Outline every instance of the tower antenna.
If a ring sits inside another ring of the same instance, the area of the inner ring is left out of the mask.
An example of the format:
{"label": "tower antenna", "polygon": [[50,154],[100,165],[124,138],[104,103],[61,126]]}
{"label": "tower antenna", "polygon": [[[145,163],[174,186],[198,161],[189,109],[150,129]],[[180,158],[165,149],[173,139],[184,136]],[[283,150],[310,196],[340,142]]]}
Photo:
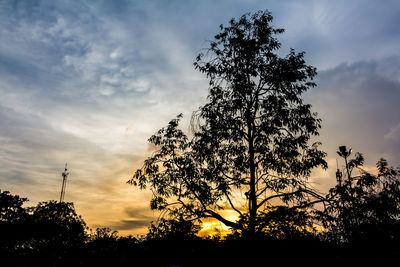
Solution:
{"label": "tower antenna", "polygon": [[338,161],[336,157],[337,172],[336,170],[336,178],[339,186],[343,185],[342,184],[342,173],[339,169]]}
{"label": "tower antenna", "polygon": [[64,201],[65,192],[66,188],[67,177],[69,174],[69,172],[67,172],[67,162],[65,165],[65,169],[63,173],[62,174],[63,179],[62,182],[62,186],[60,196],[60,203]]}

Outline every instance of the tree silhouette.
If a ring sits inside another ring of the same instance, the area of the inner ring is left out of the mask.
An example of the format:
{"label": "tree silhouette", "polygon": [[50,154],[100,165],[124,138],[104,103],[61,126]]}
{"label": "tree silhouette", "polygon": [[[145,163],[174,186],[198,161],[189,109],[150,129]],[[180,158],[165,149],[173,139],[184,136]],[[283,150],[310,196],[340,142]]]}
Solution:
{"label": "tree silhouette", "polygon": [[75,249],[80,249],[84,246],[86,239],[86,225],[82,218],[76,214],[74,207],[72,203],[61,203],[54,201],[40,202],[34,207],[28,207],[24,208],[23,205],[28,199],[10,194],[7,190],[0,193],[0,255],[0,265],[9,266],[50,266],[67,263],[75,264],[73,258],[69,258],[68,255],[73,254]]}
{"label": "tree silhouette", "polygon": [[22,207],[23,204],[29,200],[26,198],[22,198],[17,195],[13,195],[8,191],[1,191],[0,189],[0,222],[6,222],[10,223],[22,220],[27,216],[27,212],[25,208]]}
{"label": "tree silhouette", "polygon": [[[376,164],[378,172],[376,176],[363,169],[364,159],[360,153],[355,153],[354,158],[348,159],[351,153],[345,146],[341,146],[338,154],[345,159],[345,165],[344,170],[337,170],[338,185],[331,189],[327,197],[328,204],[322,215],[325,226],[330,232],[330,237],[337,241],[344,242],[371,244],[375,242],[384,243],[400,241],[400,171],[390,167],[385,159],[380,159]],[[359,170],[359,175],[352,175],[355,169]]]}
{"label": "tree silhouette", "polygon": [[38,203],[35,207],[31,208],[31,228],[33,235],[31,242],[32,247],[42,251],[47,251],[53,253],[65,252],[67,249],[81,246],[85,242],[87,226],[82,217],[76,214],[73,203],[52,201]]}
{"label": "tree silhouette", "polygon": [[104,241],[106,242],[112,240],[117,240],[118,238],[118,232],[109,228],[104,227],[102,228],[96,228],[95,232],[91,235],[91,240],[94,241]]}
{"label": "tree silhouette", "polygon": [[177,219],[169,219],[161,218],[157,224],[152,223],[149,228],[148,235],[147,233],[147,238],[154,239],[168,239],[175,240],[192,239],[196,238],[196,234],[201,230],[201,226],[190,221],[186,221],[181,218]]}
{"label": "tree silhouette", "polygon": [[130,257],[136,261],[141,257],[140,252],[137,256],[133,249],[137,249],[137,245],[138,243],[137,239],[131,236],[123,237],[119,236],[117,231],[114,231],[109,228],[97,228],[94,233],[90,234],[90,238],[85,245],[86,250],[84,254],[85,262],[87,262],[89,266],[128,266],[127,262],[130,254]]}
{"label": "tree silhouette", "polygon": [[26,198],[22,198],[17,195],[13,195],[8,191],[0,191],[0,250],[8,251],[9,252],[17,249],[22,246],[22,245],[27,238],[28,233],[26,228],[29,215],[26,209],[22,205],[29,200]]}
{"label": "tree silhouette", "polygon": [[[281,45],[274,36],[281,33],[284,29],[276,29],[271,26],[272,16],[269,11],[260,11],[253,14],[245,14],[239,20],[231,19],[228,27],[220,26],[220,31],[210,43],[210,47],[198,55],[194,67],[207,76],[210,84],[208,102],[195,113],[192,118],[193,137],[189,138],[178,126],[181,114],[148,140],[159,148],[152,156],[145,160],[143,167],[137,170],[128,183],[138,186],[143,189],[149,185],[153,193],[151,208],[162,210],[173,216],[182,216],[186,221],[212,217],[228,226],[251,234],[255,233],[259,217],[273,206],[279,200],[292,208],[305,208],[320,200],[318,195],[308,187],[307,180],[312,168],[321,166],[326,168],[325,153],[318,149],[319,142],[309,144],[310,138],[318,134],[321,122],[311,110],[311,106],[302,102],[301,94],[315,85],[313,78],[316,74],[316,69],[305,64],[304,53],[296,53],[292,48],[286,57],[280,57],[276,52]],[[229,209],[235,211],[239,217],[248,217],[247,224],[223,217],[222,209]]]}
{"label": "tree silhouette", "polygon": [[[259,213],[257,217],[255,232],[259,238],[262,238],[272,240],[297,240],[314,238],[316,231],[314,224],[313,216],[306,210],[292,208],[285,206],[275,206],[266,211]],[[241,218],[240,223],[246,226],[249,222],[248,216]],[[237,236],[241,236],[240,233],[233,232],[233,237]]]}

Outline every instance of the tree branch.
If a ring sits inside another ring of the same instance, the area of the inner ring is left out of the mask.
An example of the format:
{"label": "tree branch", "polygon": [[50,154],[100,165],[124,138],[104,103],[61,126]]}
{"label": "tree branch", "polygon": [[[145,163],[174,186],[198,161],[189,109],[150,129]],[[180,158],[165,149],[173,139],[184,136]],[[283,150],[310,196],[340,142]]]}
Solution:
{"label": "tree branch", "polygon": [[226,191],[225,194],[231,207],[232,207],[232,209],[239,213],[242,217],[243,216],[242,212],[235,207],[232,202],[230,198],[228,193]]}
{"label": "tree branch", "polygon": [[219,214],[211,210],[207,210],[204,212],[208,212],[211,216],[212,217],[220,221],[226,225],[226,226],[231,227],[237,229],[241,229],[242,231],[243,227],[240,224],[236,223],[233,222],[226,219]]}
{"label": "tree branch", "polygon": [[277,194],[277,195],[270,196],[262,200],[257,206],[258,209],[268,201],[275,198],[279,198],[287,196],[290,196],[302,193],[306,193],[316,198],[321,202],[326,200],[325,198],[310,190],[306,189],[300,189],[298,190],[293,192]]}

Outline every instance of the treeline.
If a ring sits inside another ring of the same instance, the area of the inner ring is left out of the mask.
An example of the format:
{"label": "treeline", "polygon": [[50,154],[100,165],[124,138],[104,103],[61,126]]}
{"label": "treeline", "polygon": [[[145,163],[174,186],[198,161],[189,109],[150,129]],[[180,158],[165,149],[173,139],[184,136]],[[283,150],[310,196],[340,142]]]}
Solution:
{"label": "treeline", "polygon": [[[82,217],[77,214],[72,203],[51,201],[41,202],[34,207],[22,207],[27,200],[4,190],[0,192],[0,266],[132,266],[137,265],[156,266],[248,266],[260,260],[269,264],[277,263],[284,265],[303,263],[310,265],[315,265],[325,262],[332,264],[368,264],[375,263],[381,265],[400,256],[400,171],[392,167],[382,158],[377,164],[378,173],[374,175],[362,169],[364,158],[359,152],[352,158],[344,146],[339,151],[346,160],[346,166],[336,174],[337,183],[324,198],[323,206],[318,209],[295,209],[282,205],[278,205],[258,216],[255,235],[248,236],[245,231],[234,231],[226,236],[217,235],[206,237],[197,236],[202,224],[192,221],[186,221],[182,217],[164,218],[150,225],[147,235],[139,237],[121,237],[117,232],[107,228],[99,228],[94,231],[89,229]],[[250,253],[259,257],[249,257]],[[245,221],[246,217],[239,219]]]}

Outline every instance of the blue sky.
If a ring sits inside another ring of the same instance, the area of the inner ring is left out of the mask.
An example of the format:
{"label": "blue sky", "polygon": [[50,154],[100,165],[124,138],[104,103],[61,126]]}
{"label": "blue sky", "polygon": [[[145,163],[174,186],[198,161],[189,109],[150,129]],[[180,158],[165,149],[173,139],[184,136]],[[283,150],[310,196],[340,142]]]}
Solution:
{"label": "blue sky", "polygon": [[216,1],[0,1],[0,189],[28,197],[32,206],[39,201],[58,199],[61,185],[61,172],[66,161],[71,168],[65,200],[74,202],[78,211],[91,227],[108,226],[125,233],[144,232],[148,223],[157,216],[148,209],[149,194],[124,184],[151,150],[147,142],[148,137],[180,112],[184,113],[186,124],[192,112],[205,102],[209,82],[204,76],[193,69],[193,62],[197,54],[217,32],[218,26],[247,12],[269,9],[273,13],[275,26],[287,30],[279,39],[283,45],[279,53],[285,55],[291,47],[298,51],[305,51],[307,63],[318,67],[317,87],[306,93],[305,97],[324,121],[320,139],[328,155],[329,171],[315,171],[312,180],[322,191],[326,191],[335,181],[333,174],[336,163],[335,149],[339,145],[345,144],[364,154],[370,167],[382,156],[395,166],[400,164],[400,32],[400,3],[396,1],[310,1],[259,1],[255,0]]}

